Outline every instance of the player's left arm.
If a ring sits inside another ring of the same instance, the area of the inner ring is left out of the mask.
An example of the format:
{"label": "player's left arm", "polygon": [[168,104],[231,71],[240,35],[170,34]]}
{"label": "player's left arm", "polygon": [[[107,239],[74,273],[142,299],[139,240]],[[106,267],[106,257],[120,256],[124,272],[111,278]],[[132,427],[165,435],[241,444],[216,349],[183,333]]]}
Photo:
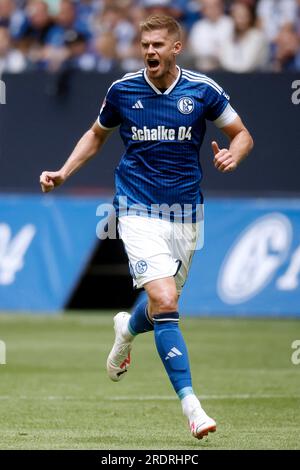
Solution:
{"label": "player's left arm", "polygon": [[224,148],[220,149],[216,141],[212,141],[212,147],[214,154],[214,164],[217,169],[222,172],[230,172],[235,170],[241,161],[245,159],[252,149],[254,144],[253,139],[249,132],[244,125],[240,117],[238,115],[233,122],[220,128],[229,139],[230,143],[229,148]]}

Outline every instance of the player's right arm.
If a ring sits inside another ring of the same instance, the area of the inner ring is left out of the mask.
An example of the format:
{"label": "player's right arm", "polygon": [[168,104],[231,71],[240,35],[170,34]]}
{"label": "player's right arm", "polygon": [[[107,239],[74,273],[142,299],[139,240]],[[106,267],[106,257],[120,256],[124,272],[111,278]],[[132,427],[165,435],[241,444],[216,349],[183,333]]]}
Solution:
{"label": "player's right arm", "polygon": [[77,171],[101,149],[104,143],[111,132],[111,130],[100,127],[97,120],[93,125],[80,139],[69,157],[60,170],[56,171],[44,171],[40,176],[40,183],[43,192],[48,192],[52,190],[56,187],[64,183],[71,175]]}

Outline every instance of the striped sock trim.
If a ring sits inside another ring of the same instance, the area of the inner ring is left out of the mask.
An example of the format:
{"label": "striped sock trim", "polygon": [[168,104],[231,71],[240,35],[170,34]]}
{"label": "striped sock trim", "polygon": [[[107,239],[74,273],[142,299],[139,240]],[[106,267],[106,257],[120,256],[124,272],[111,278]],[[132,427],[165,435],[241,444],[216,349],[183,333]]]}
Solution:
{"label": "striped sock trim", "polygon": [[191,387],[185,387],[183,388],[177,392],[177,394],[180,400],[181,400],[187,396],[190,395],[194,395],[193,388]]}
{"label": "striped sock trim", "polygon": [[179,321],[179,313],[177,312],[171,312],[167,313],[161,314],[156,314],[153,316],[153,320],[155,323],[168,322],[174,322],[178,323]]}

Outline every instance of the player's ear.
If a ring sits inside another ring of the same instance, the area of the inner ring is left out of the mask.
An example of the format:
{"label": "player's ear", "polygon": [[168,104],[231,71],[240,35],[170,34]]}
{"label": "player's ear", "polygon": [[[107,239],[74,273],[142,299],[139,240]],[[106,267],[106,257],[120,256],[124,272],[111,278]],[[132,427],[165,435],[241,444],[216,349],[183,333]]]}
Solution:
{"label": "player's ear", "polygon": [[174,49],[173,47],[174,53],[174,55],[178,55],[181,52],[182,48],[182,43],[180,41],[176,41],[174,44]]}

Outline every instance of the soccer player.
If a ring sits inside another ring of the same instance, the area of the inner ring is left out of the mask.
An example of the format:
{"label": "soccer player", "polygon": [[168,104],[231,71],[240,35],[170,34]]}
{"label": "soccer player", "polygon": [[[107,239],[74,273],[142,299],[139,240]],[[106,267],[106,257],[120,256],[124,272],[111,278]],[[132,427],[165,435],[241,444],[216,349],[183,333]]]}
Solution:
{"label": "soccer player", "polygon": [[178,299],[186,279],[203,223],[203,199],[199,184],[202,176],[199,160],[199,152],[205,133],[205,121],[210,120],[225,133],[229,140],[229,147],[220,149],[216,141],[212,142],[215,168],[224,173],[233,171],[248,154],[253,145],[252,138],[236,112],[229,103],[229,97],[216,82],[204,75],[179,68],[176,64],[176,58],[182,49],[180,25],[172,18],[165,16],[151,16],[141,26],[141,46],[146,69],[126,75],[112,84],[108,91],[97,120],[79,141],[69,158],[60,170],[55,172],[45,171],[41,174],[40,181],[43,192],[47,192],[60,185],[100,150],[112,130],[120,125],[120,133],[126,149],[116,170],[116,194],[114,202],[118,217],[118,228],[128,256],[134,284],[137,288],[144,288],[147,294],[147,300],[139,304],[131,314],[120,312],[114,317],[115,341],[107,360],[107,373],[113,381],[121,380],[129,368],[132,343],[137,334],[153,331],[157,350],[176,393],[181,401],[183,413],[187,417],[192,435],[199,439],[216,429],[216,422],[206,414],[193,390],[187,349],[179,325]]}

